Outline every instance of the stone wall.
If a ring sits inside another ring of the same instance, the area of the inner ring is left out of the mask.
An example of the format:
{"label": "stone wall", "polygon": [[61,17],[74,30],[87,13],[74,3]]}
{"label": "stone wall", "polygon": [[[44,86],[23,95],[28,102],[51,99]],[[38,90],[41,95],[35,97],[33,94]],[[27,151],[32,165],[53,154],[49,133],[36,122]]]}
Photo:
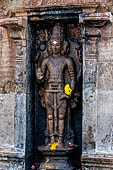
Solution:
{"label": "stone wall", "polygon": [[9,18],[5,20],[3,19],[0,20],[0,76],[0,129],[0,169],[6,169],[4,170],[11,169],[23,169],[24,167],[24,160],[26,129],[26,89],[25,85],[26,59],[26,43],[24,30],[25,26],[24,19],[21,18],[17,19],[9,19]]}
{"label": "stone wall", "polygon": [[83,170],[95,170],[104,169],[111,170],[113,166],[113,158],[112,160],[113,152],[113,117],[112,115],[113,87],[113,24],[112,14],[113,10],[113,0],[63,0],[59,1],[55,0],[12,0],[4,0],[0,2],[0,73],[0,137],[0,170],[10,170],[25,169],[24,166],[25,146],[26,136],[26,66],[26,40],[27,16],[34,14],[38,10],[42,11],[48,9],[59,7],[64,9],[68,8],[81,9],[82,13],[80,16],[80,21],[83,26],[83,110],[82,151],[82,160]]}

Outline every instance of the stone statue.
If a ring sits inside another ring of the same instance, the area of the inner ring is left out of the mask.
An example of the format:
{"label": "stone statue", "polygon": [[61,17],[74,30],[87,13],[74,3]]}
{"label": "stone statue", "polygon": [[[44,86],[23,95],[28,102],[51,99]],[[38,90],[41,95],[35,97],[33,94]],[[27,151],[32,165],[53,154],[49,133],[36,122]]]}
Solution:
{"label": "stone statue", "polygon": [[[53,27],[51,38],[49,42],[48,49],[49,56],[45,58],[41,61],[40,67],[36,70],[36,75],[38,83],[42,83],[42,87],[40,92],[41,100],[42,105],[46,108],[47,116],[47,128],[46,132],[47,140],[47,146],[49,146],[56,141],[60,141],[58,147],[63,147],[64,143],[63,139],[64,137],[65,119],[67,108],[68,99],[69,101],[73,95],[75,88],[75,84],[76,84],[74,68],[73,61],[67,54],[68,54],[69,46],[67,41],[65,40],[63,26],[58,23]],[[70,80],[70,86],[72,90],[72,91],[71,95],[69,95],[65,94],[64,90],[65,84],[65,72],[66,68],[68,72]]]}

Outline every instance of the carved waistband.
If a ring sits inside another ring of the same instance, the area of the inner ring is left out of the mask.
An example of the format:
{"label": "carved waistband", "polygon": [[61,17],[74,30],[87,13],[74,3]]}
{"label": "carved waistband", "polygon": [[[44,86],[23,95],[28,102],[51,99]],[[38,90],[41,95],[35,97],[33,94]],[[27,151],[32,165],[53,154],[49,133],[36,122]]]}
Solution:
{"label": "carved waistband", "polygon": [[62,84],[58,84],[54,83],[55,84],[49,84],[46,86],[50,89],[63,89],[63,85]]}
{"label": "carved waistband", "polygon": [[46,92],[63,92],[63,85],[62,84],[54,83],[50,83],[52,84],[48,84],[46,90]]}
{"label": "carved waistband", "polygon": [[64,91],[62,90],[45,90],[45,92],[52,93],[62,93]]}

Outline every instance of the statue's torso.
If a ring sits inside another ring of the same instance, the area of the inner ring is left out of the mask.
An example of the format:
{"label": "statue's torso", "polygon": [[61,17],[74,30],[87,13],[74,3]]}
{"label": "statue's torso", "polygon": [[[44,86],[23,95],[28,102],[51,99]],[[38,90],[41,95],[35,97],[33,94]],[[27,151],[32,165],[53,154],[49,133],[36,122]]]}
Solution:
{"label": "statue's torso", "polygon": [[47,86],[46,90],[53,92],[59,92],[63,91],[64,87],[64,76],[66,65],[66,61],[65,57],[61,56],[57,58],[56,58],[53,56],[51,56],[48,61],[47,65],[48,75],[49,73],[48,77]]}

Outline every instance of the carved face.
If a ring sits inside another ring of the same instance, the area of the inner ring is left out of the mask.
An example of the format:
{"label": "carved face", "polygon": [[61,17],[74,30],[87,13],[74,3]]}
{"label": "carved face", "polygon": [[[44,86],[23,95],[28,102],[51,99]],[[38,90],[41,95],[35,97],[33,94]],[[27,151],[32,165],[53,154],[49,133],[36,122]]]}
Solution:
{"label": "carved face", "polygon": [[53,54],[57,54],[60,53],[61,47],[61,42],[57,40],[52,40],[51,42],[51,46],[53,53]]}

